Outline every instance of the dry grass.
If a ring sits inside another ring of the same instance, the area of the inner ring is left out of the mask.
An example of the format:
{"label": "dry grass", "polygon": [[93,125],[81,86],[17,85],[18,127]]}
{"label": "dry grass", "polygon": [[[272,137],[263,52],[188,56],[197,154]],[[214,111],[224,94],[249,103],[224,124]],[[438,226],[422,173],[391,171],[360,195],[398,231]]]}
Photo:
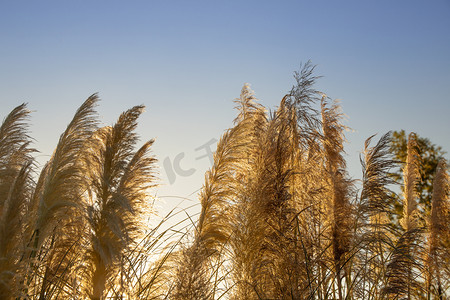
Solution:
{"label": "dry grass", "polygon": [[200,212],[172,225],[172,217],[188,211],[172,212],[158,223],[147,221],[156,216],[153,207],[156,183],[155,158],[151,155],[152,139],[137,149],[138,137],[135,131],[144,106],[136,106],[122,113],[114,125],[99,128],[95,108],[99,98],[94,94],[83,103],[62,135],[51,158],[40,172],[35,165],[27,129],[29,112],[24,105],[17,106],[4,120],[0,128],[0,299],[362,299],[444,299],[450,296],[450,214],[448,169],[444,160],[440,162],[434,183],[431,214],[425,215],[417,200],[417,184],[420,180],[420,169],[415,134],[409,136],[407,160],[404,167],[403,208],[400,229],[392,223],[394,212],[390,204],[395,196],[390,170],[397,165],[390,150],[390,133],[385,134],[371,147],[373,136],[366,140],[361,161],[363,170],[361,184],[349,177],[344,156],[345,128],[339,104],[314,89],[314,66],[308,63],[295,75],[296,83],[274,112],[269,112],[258,102],[249,86],[244,84],[240,98],[236,100],[237,115],[233,127],[225,131],[217,146],[213,167],[206,173],[204,186],[199,193]]}

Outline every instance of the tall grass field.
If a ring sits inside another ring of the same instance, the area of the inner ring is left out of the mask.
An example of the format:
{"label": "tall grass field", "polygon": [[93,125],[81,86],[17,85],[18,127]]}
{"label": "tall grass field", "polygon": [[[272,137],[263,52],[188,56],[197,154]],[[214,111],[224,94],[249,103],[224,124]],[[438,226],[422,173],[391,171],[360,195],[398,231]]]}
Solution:
{"label": "tall grass field", "polygon": [[[81,105],[62,133],[51,157],[43,167],[38,167],[30,129],[30,112],[25,104],[19,105],[5,116],[0,128],[0,299],[173,299],[177,300],[216,299],[450,299],[450,211],[448,167],[444,158],[440,160],[433,178],[431,205],[425,206],[418,201],[418,188],[423,172],[416,135],[411,132],[408,137],[406,161],[398,161],[391,149],[392,132],[367,138],[360,157],[362,169],[360,180],[350,178],[344,157],[345,129],[342,112],[338,103],[315,89],[314,65],[307,63],[294,75],[296,83],[274,110],[268,110],[259,103],[249,85],[244,85],[239,98],[235,100],[236,114],[233,127],[226,130],[218,142],[213,165],[205,175],[204,184],[198,195],[199,215],[193,215],[185,211],[174,211],[165,216],[156,216],[157,160],[152,153],[153,140],[141,142],[135,131],[144,106],[135,106],[122,113],[113,125],[101,127],[96,110],[99,99],[95,93]],[[392,171],[400,167],[403,173],[401,182],[393,178]],[[394,203],[402,204],[400,213],[394,209]]]}

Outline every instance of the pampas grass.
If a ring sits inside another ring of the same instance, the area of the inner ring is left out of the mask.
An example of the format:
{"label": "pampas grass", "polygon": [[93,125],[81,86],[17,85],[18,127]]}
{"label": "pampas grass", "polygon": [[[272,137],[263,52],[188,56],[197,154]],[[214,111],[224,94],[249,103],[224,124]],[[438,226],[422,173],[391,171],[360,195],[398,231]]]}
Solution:
{"label": "pampas grass", "polygon": [[31,140],[28,135],[27,126],[27,120],[30,112],[27,109],[25,104],[22,104],[11,111],[11,113],[4,120],[0,128],[0,294],[7,298],[12,296],[14,289],[18,289],[21,281],[24,275],[22,271],[23,264],[20,259],[24,249],[27,210],[28,202],[31,196],[33,183],[32,178],[33,165],[34,163],[31,155],[34,150],[29,147]]}
{"label": "pampas grass", "polygon": [[450,183],[445,160],[441,158],[436,171],[436,175],[433,187],[432,204],[432,209],[428,221],[428,240],[427,251],[425,259],[426,277],[426,286],[427,298],[431,299],[432,294],[436,299],[441,299],[445,297],[445,290],[447,290],[449,283],[448,272],[448,268],[441,268],[441,264],[448,264],[450,255],[448,244],[450,236],[450,229],[449,224],[450,218],[450,203],[449,201]]}
{"label": "pampas grass", "polygon": [[[226,130],[218,142],[213,165],[205,175],[204,184],[198,195],[198,214],[189,214],[187,210],[175,209],[159,220],[153,207],[158,180],[155,166],[156,158],[150,153],[155,140],[140,143],[136,130],[144,106],[135,106],[121,114],[114,125],[99,127],[95,108],[99,100],[94,94],[82,104],[61,136],[52,156],[40,171],[35,164],[27,124],[30,112],[23,103],[6,116],[0,128],[0,299],[329,299],[444,299],[450,296],[450,225],[449,179],[446,161],[442,159],[437,169],[430,214],[417,203],[417,189],[421,171],[415,134],[409,135],[407,160],[404,166],[404,182],[398,194],[390,171],[397,166],[390,149],[390,133],[366,139],[361,158],[362,181],[349,178],[344,150],[346,128],[339,104],[315,89],[314,65],[307,63],[294,75],[295,84],[272,112],[261,105],[248,84],[243,85],[240,97],[235,100],[237,114],[232,127]],[[403,199],[403,211],[398,228],[393,221],[397,218],[390,203],[397,198]],[[173,222],[181,215],[187,215],[183,221]]]}

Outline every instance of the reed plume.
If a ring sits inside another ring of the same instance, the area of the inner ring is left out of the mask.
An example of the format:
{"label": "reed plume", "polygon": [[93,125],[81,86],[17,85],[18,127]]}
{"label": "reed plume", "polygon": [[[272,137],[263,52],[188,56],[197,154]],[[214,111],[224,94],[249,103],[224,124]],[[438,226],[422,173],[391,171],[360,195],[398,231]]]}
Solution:
{"label": "reed plume", "polygon": [[437,167],[435,179],[433,184],[432,207],[428,222],[428,239],[427,254],[425,259],[426,267],[426,290],[428,299],[433,295],[438,299],[444,299],[445,287],[449,283],[444,281],[445,276],[442,272],[448,271],[441,267],[442,263],[448,263],[450,254],[449,249],[445,247],[445,241],[449,242],[450,232],[449,222],[450,220],[450,205],[449,201],[450,183],[445,160],[441,159]]}
{"label": "reed plume", "polygon": [[260,248],[263,242],[265,234],[264,223],[261,209],[255,206],[254,201],[262,201],[261,197],[255,197],[256,193],[263,194],[265,189],[261,186],[260,191],[256,190],[256,186],[261,183],[255,176],[255,164],[258,158],[260,140],[265,133],[268,122],[264,107],[258,101],[250,87],[246,84],[242,89],[240,98],[235,100],[238,115],[235,121],[235,126],[242,127],[242,134],[240,139],[246,143],[244,149],[242,149],[240,162],[242,166],[234,176],[233,187],[235,194],[233,198],[233,204],[229,212],[229,223],[231,228],[230,245],[230,253],[232,264],[232,269],[231,273],[233,282],[235,286],[232,291],[232,299],[238,299],[243,298],[252,299],[256,297],[255,292],[255,285],[257,281],[257,265],[261,260]]}
{"label": "reed plume", "polygon": [[248,299],[282,297],[292,297],[297,298],[303,295],[303,280],[307,278],[302,263],[303,253],[300,248],[300,234],[297,219],[302,205],[296,195],[297,186],[301,180],[295,173],[308,144],[312,139],[308,136],[312,130],[308,127],[312,119],[298,121],[298,116],[304,117],[312,101],[308,92],[311,83],[308,71],[303,70],[303,78],[298,77],[297,86],[292,89],[291,93],[283,98],[278,109],[267,119],[263,107],[256,103],[252,92],[245,85],[238,101],[239,112],[237,120],[238,124],[248,124],[244,138],[248,141],[247,151],[244,156],[242,174],[237,174],[237,192],[232,210],[232,219],[233,232],[230,243],[232,247],[233,279],[236,285],[232,295],[233,299]]}
{"label": "reed plume", "polygon": [[[150,150],[153,140],[147,142],[134,153],[134,148],[138,138],[134,131],[137,125],[137,119],[143,110],[144,106],[136,106],[121,114],[116,124],[111,127],[104,127],[98,130],[92,137],[92,146],[86,150],[85,165],[89,168],[88,177],[90,183],[85,217],[89,228],[87,237],[88,247],[85,258],[85,263],[88,267],[85,281],[87,293],[91,299],[103,299],[117,282],[115,278],[122,270],[123,262],[130,248],[141,235],[143,230],[142,215],[149,212],[150,198],[149,189],[155,185],[154,170],[155,159],[150,155]],[[126,286],[122,286],[122,290],[126,290]]]}
{"label": "reed plume", "polygon": [[404,187],[403,200],[403,216],[400,223],[406,232],[411,231],[418,228],[419,224],[419,212],[417,206],[417,189],[416,185],[420,179],[420,171],[419,161],[416,138],[415,133],[410,133],[408,140],[408,152],[407,159],[404,171]]}
{"label": "reed plume", "polygon": [[227,222],[226,211],[233,193],[232,185],[233,175],[239,167],[239,161],[243,145],[241,141],[241,127],[237,126],[225,132],[217,144],[217,149],[214,155],[214,166],[205,174],[205,182],[199,196],[201,207],[200,215],[195,228],[194,239],[191,245],[181,251],[181,260],[177,267],[175,287],[172,295],[173,299],[212,299],[217,285],[216,274],[217,270],[215,266],[220,266],[222,249],[231,234]]}
{"label": "reed plume", "polygon": [[32,191],[34,184],[32,180],[33,162],[31,155],[34,150],[29,147],[31,139],[28,135],[28,127],[27,120],[30,112],[24,103],[12,110],[4,120],[0,128],[0,294],[5,298],[11,297],[19,288],[19,284],[23,279],[22,264],[20,257],[24,248],[24,230],[25,224],[26,210]]}
{"label": "reed plume", "polygon": [[[344,298],[342,283],[343,275],[348,277],[348,267],[346,270],[346,257],[352,246],[352,240],[353,208],[349,199],[351,188],[350,182],[346,177],[346,163],[342,155],[344,138],[343,131],[346,127],[341,124],[342,114],[340,111],[340,107],[336,102],[329,106],[326,100],[326,96],[323,96],[321,105],[323,136],[323,148],[325,160],[325,164],[326,176],[328,177],[329,191],[327,196],[328,206],[327,212],[330,235],[330,239],[332,254],[337,286],[337,292],[340,300]],[[345,279],[349,285],[350,276]]]}
{"label": "reed plume", "polygon": [[363,173],[363,182],[358,211],[358,234],[359,238],[357,243],[361,245],[361,250],[358,258],[359,278],[356,293],[362,297],[368,297],[371,299],[377,299],[381,297],[381,290],[386,283],[385,270],[387,258],[393,238],[388,217],[391,212],[392,208],[390,204],[393,194],[389,186],[395,183],[390,174],[390,170],[395,167],[396,163],[390,150],[391,136],[391,131],[381,137],[374,147],[369,147],[374,136],[369,137],[365,142],[363,155],[360,159]]}
{"label": "reed plume", "polygon": [[391,297],[396,297],[400,299],[410,299],[420,293],[420,286],[416,280],[420,267],[421,262],[417,259],[420,249],[420,242],[419,235],[421,231],[420,220],[420,214],[417,205],[417,192],[416,188],[417,184],[420,179],[418,154],[417,150],[416,135],[412,133],[408,137],[407,158],[404,170],[403,215],[400,223],[404,229],[404,233],[400,237],[393,249],[390,260],[387,267],[387,285],[382,293]]}
{"label": "reed plume", "polygon": [[81,151],[85,145],[85,141],[89,138],[97,126],[96,115],[94,108],[99,98],[94,94],[87,99],[77,111],[71,122],[60,138],[57,146],[51,158],[41,173],[33,200],[37,207],[34,236],[34,246],[36,249],[40,247],[48,236],[50,236],[55,228],[60,228],[64,220],[70,217],[74,210],[80,208],[82,204],[82,195],[86,190],[86,183],[84,175],[86,171],[80,161]]}
{"label": "reed plume", "polygon": [[29,214],[29,225],[32,230],[27,237],[30,241],[25,256],[29,265],[26,294],[35,295],[41,299],[55,297],[66,289],[66,285],[69,280],[70,270],[74,262],[75,254],[81,245],[74,241],[79,241],[80,232],[83,230],[82,225],[83,194],[87,188],[87,183],[84,175],[86,171],[80,159],[85,142],[96,128],[97,124],[95,107],[99,99],[95,93],[87,99],[79,108],[64,132],[60,137],[58,144],[53,154],[41,172],[30,203]]}

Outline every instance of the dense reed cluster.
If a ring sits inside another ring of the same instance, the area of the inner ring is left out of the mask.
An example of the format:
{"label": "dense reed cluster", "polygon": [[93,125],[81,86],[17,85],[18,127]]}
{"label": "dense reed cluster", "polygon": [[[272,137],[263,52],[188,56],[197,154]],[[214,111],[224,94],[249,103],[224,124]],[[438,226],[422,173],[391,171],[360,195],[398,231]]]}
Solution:
{"label": "dense reed cluster", "polygon": [[[344,157],[344,133],[343,116],[339,104],[314,89],[314,67],[307,63],[295,76],[296,83],[275,111],[268,112],[257,100],[248,85],[244,85],[240,98],[236,100],[237,116],[232,127],[225,132],[218,143],[212,168],[206,173],[204,185],[198,196],[200,209],[198,218],[189,215],[185,222],[171,224],[170,215],[155,223],[147,220],[157,220],[153,207],[156,182],[155,159],[150,153],[153,139],[137,148],[138,138],[135,131],[143,106],[136,106],[123,113],[112,126],[99,127],[95,110],[98,99],[96,95],[88,97],[61,136],[52,157],[40,171],[36,165],[28,129],[29,112],[25,105],[17,106],[4,120],[0,129],[0,299],[347,299],[447,299],[450,295],[450,210],[448,169],[444,158],[439,163],[433,185],[431,210],[421,207],[417,200],[417,186],[422,178],[415,133],[409,135],[406,161],[402,162],[404,183],[399,189],[390,173],[400,162],[394,160],[390,145],[390,132],[373,142],[374,136],[367,139],[361,156],[362,180],[349,178]],[[403,212],[398,216],[391,207],[394,196],[403,199]],[[401,227],[395,226],[391,220],[399,220]]]}

